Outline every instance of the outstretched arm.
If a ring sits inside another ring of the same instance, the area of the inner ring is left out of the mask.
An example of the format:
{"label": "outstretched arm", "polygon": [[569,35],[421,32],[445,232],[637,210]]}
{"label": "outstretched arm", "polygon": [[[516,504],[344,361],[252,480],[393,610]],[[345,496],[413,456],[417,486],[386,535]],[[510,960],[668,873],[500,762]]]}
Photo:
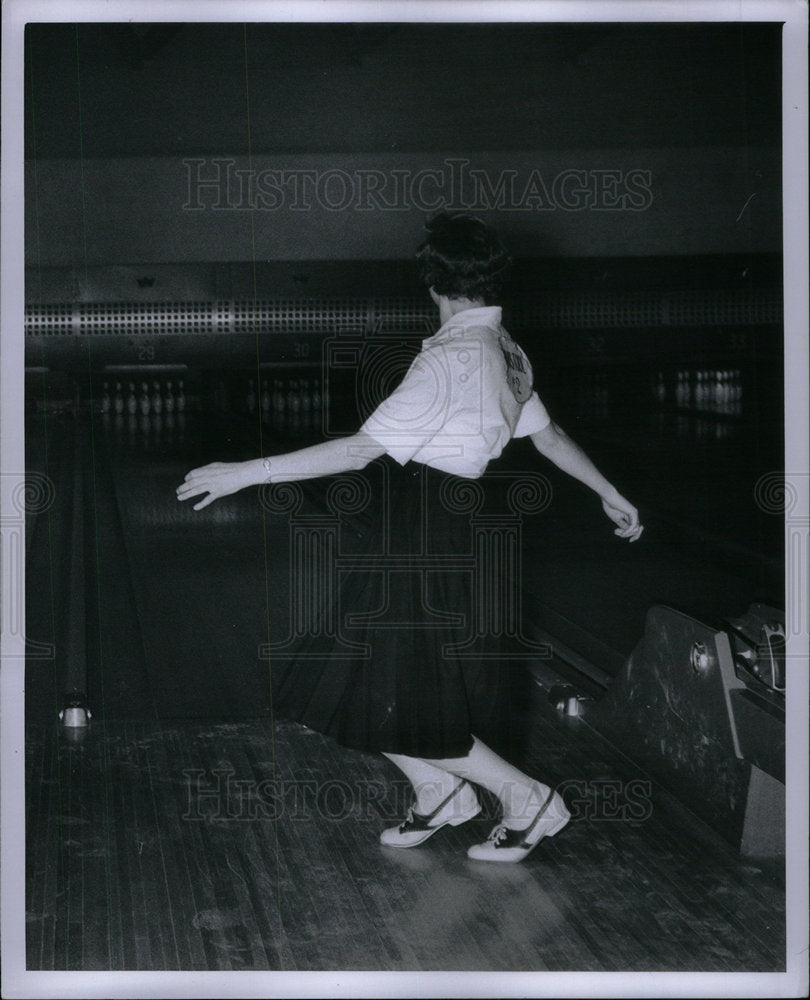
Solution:
{"label": "outstretched arm", "polygon": [[639,522],[637,509],[631,504],[605,479],[581,447],[575,442],[553,421],[543,429],[531,435],[531,440],[538,451],[565,472],[582,482],[600,496],[605,513],[617,526],[615,534],[632,542],[639,538],[644,528]]}
{"label": "outstretched arm", "polygon": [[362,469],[371,461],[384,453],[384,448],[363,432],[351,436],[327,441],[266,460],[262,458],[232,463],[215,462],[190,471],[176,491],[178,500],[185,501],[204,494],[209,494],[194,506],[193,510],[200,510],[215,500],[250,486],[273,482],[287,482]]}

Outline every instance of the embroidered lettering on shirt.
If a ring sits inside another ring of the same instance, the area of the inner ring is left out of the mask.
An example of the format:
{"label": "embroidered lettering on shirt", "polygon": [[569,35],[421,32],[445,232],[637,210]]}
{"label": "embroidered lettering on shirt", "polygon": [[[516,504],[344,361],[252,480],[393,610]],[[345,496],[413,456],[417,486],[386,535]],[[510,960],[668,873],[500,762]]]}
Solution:
{"label": "embroidered lettering on shirt", "polygon": [[501,348],[508,368],[524,373],[526,369],[525,369],[522,358],[517,353],[507,350],[502,346]]}
{"label": "embroidered lettering on shirt", "polygon": [[504,332],[499,337],[500,346],[505,361],[507,382],[516,400],[521,403],[525,402],[530,398],[533,387],[533,374],[530,363],[520,347]]}

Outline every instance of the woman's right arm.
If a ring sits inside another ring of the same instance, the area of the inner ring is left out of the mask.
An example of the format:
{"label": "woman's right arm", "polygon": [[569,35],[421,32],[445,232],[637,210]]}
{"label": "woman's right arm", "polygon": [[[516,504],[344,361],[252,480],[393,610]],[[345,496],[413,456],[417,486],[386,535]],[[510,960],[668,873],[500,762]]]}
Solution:
{"label": "woman's right arm", "polygon": [[194,510],[202,509],[217,499],[248,487],[267,483],[288,482],[362,469],[371,461],[384,453],[385,449],[365,433],[359,432],[353,436],[325,441],[313,446],[267,459],[260,458],[241,462],[226,463],[216,462],[191,470],[176,491],[178,500],[185,501],[204,494],[209,494],[194,506]]}

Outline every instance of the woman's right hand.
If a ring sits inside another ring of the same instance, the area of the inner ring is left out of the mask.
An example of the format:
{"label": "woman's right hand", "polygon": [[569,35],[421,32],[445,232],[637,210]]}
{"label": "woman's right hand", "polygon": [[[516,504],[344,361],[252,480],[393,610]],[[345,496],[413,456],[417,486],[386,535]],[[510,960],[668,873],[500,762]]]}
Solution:
{"label": "woman's right hand", "polygon": [[216,462],[191,470],[185,477],[183,483],[178,486],[176,492],[178,500],[185,501],[207,493],[205,498],[193,506],[193,510],[201,510],[215,500],[238,491],[249,486],[257,485],[265,481],[267,474],[262,458],[243,462],[226,463]]}

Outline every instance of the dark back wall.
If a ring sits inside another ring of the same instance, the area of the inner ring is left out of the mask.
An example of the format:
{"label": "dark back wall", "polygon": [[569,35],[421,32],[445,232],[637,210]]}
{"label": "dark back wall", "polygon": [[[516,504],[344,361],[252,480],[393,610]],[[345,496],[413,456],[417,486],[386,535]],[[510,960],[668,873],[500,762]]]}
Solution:
{"label": "dark back wall", "polygon": [[724,24],[452,25],[448,24],[80,25],[29,25],[26,41],[26,261],[33,266],[293,260],[377,260],[410,257],[426,216],[441,208],[471,209],[499,224],[516,255],[613,256],[779,252],[781,245],[779,25]]}

